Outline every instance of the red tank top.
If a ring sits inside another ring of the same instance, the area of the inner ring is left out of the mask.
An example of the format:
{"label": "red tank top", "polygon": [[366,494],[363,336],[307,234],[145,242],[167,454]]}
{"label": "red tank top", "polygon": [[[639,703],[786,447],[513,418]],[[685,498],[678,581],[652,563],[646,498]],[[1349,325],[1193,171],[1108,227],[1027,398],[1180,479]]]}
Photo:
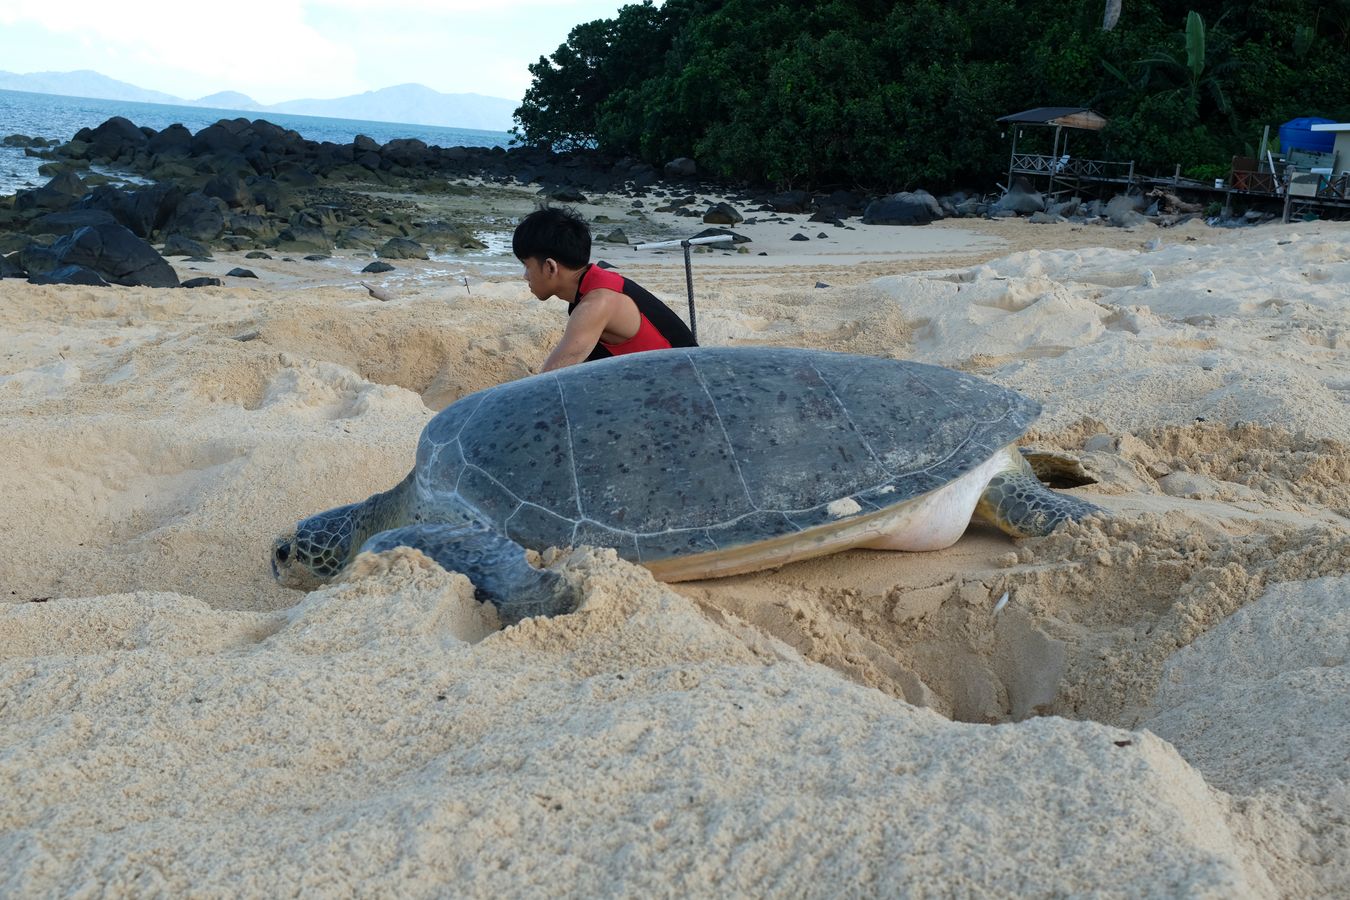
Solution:
{"label": "red tank top", "polygon": [[[671,344],[639,309],[640,325],[635,335],[627,340],[616,344],[600,341],[601,345],[613,355],[621,355],[644,351],[672,348]],[[579,286],[577,298],[578,302],[586,293],[598,288],[605,288],[624,294],[624,278],[617,273],[592,265],[583,277]]]}

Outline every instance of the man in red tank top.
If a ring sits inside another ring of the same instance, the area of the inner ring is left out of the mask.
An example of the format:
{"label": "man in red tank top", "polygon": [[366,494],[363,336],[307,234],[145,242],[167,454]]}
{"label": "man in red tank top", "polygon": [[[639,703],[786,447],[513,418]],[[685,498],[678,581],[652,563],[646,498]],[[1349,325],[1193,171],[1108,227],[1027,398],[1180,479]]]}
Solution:
{"label": "man in red tank top", "polygon": [[547,358],[540,371],[548,371],[589,360],[649,350],[696,346],[693,336],[678,315],[648,291],[622,275],[590,264],[591,237],[588,226],[574,211],[546,207],[524,218],[513,234],[513,251],[525,266],[525,277],[533,295],[541,301],[557,296],[569,303],[569,322],[561,340]]}

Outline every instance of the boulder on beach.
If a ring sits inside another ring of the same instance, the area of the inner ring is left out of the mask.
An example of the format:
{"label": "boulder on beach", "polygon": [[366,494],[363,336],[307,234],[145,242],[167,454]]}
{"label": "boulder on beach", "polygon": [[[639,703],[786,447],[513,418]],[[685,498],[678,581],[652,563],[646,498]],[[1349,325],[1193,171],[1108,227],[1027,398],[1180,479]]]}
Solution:
{"label": "boulder on beach", "polygon": [[1027,215],[1045,210],[1046,204],[1044,197],[1040,193],[1026,187],[1021,181],[1014,182],[1013,188],[991,206],[990,214],[999,213],[1018,215]]}
{"label": "boulder on beach", "polygon": [[924,225],[943,218],[943,212],[936,199],[928,191],[919,190],[912,192],[900,192],[875,200],[866,207],[862,220],[864,224],[875,225]]}
{"label": "boulder on beach", "polygon": [[23,261],[31,277],[47,275],[67,266],[78,266],[92,270],[111,283],[127,286],[176,287],[180,282],[172,267],[152,246],[123,226],[115,223],[80,228],[45,248],[33,248],[24,252]]}
{"label": "boulder on beach", "polygon": [[188,195],[178,204],[172,216],[164,227],[164,231],[178,234],[196,241],[209,242],[220,236],[224,231],[228,207],[219,198],[207,196],[199,191]]}
{"label": "boulder on beach", "polygon": [[201,243],[179,234],[173,234],[166,238],[161,253],[165,256],[176,256],[210,258],[212,254],[209,248]]}
{"label": "boulder on beach", "polygon": [[691,177],[697,174],[697,165],[693,159],[686,157],[679,157],[666,163],[663,169],[666,179],[682,179]]}
{"label": "boulder on beach", "polygon": [[84,266],[76,265],[64,265],[43,274],[34,274],[29,277],[30,283],[41,285],[59,285],[108,286],[108,282],[95,271]]}
{"label": "boulder on beach", "polygon": [[736,209],[726,202],[719,202],[710,206],[703,216],[703,222],[707,224],[726,225],[734,225],[743,222],[744,218]]}
{"label": "boulder on beach", "polygon": [[426,249],[419,242],[406,238],[391,238],[377,251],[377,255],[382,258],[397,259],[429,259]]}

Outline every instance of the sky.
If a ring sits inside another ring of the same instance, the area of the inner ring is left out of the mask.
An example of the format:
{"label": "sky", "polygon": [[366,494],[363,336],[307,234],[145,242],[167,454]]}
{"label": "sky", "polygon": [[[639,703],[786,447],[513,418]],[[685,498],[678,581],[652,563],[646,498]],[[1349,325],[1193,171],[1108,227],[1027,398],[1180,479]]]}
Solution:
{"label": "sky", "polygon": [[19,73],[89,69],[136,86],[191,100],[223,90],[239,91],[266,105],[292,99],[328,99],[413,82],[446,93],[474,93],[519,101],[531,81],[527,66],[558,48],[574,25],[612,16],[626,3],[616,0],[218,0],[209,4],[199,0],[0,0],[0,70]]}

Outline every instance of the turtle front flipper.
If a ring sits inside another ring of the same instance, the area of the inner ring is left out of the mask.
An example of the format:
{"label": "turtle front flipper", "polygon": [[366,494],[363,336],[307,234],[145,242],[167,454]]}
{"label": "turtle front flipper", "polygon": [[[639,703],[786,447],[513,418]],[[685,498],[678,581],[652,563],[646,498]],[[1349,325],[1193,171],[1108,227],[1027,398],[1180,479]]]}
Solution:
{"label": "turtle front flipper", "polygon": [[474,524],[455,525],[429,524],[396,528],[376,534],[362,545],[359,552],[381,552],[400,546],[417,549],[446,569],[464,574],[474,584],[477,599],[491,601],[505,620],[513,623],[531,616],[551,616],[571,612],[579,599],[564,577],[553,571],[536,569],[527,562],[523,547],[485,526]]}
{"label": "turtle front flipper", "polygon": [[1013,451],[1007,453],[1008,467],[994,475],[985,489],[975,510],[976,517],[988,522],[1014,537],[1035,537],[1048,535],[1065,522],[1079,521],[1087,516],[1106,512],[1101,507],[1055,491],[1043,484],[1021,454]]}

